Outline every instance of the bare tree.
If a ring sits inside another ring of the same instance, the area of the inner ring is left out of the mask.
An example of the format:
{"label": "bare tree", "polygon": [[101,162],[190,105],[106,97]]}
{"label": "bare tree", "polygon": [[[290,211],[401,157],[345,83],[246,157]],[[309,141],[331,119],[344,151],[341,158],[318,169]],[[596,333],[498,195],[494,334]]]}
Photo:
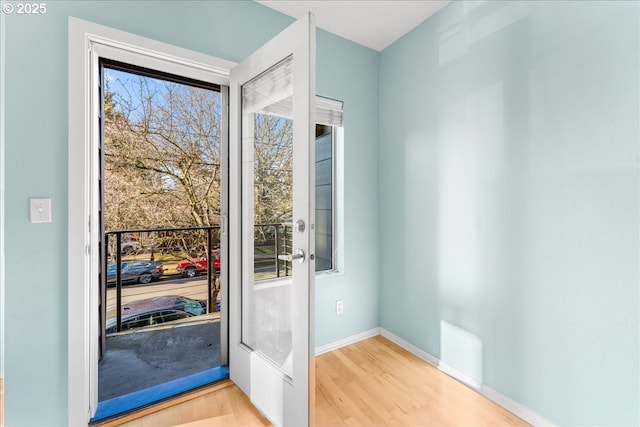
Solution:
{"label": "bare tree", "polygon": [[[112,72],[112,78],[106,82],[104,113],[104,167],[105,221],[107,230],[214,226],[219,224],[221,185],[221,132],[222,108],[220,95],[217,91],[128,73]],[[254,120],[255,142],[255,172],[254,195],[256,224],[290,222],[292,213],[292,122],[288,119],[256,113]],[[184,248],[202,248],[201,244],[193,244],[193,238],[182,236]]]}
{"label": "bare tree", "polygon": [[254,219],[256,224],[291,222],[292,210],[293,139],[292,132],[292,120],[268,115],[255,114],[255,135],[254,198]]}
{"label": "bare tree", "polygon": [[127,75],[128,81],[116,81],[109,84],[118,87],[118,91],[111,91],[106,99],[110,105],[105,107],[105,215],[107,229],[201,226],[211,226],[219,223],[220,191],[220,155],[221,109],[219,93],[215,91],[136,75]]}

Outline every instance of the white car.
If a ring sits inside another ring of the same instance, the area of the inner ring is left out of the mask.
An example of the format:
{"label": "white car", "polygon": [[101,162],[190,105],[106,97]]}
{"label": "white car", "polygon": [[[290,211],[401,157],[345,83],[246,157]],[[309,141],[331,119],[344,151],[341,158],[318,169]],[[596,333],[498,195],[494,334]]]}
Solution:
{"label": "white car", "polygon": [[121,244],[121,253],[129,255],[131,255],[139,252],[141,248],[141,244],[137,241],[133,240],[129,240],[127,241],[123,241]]}

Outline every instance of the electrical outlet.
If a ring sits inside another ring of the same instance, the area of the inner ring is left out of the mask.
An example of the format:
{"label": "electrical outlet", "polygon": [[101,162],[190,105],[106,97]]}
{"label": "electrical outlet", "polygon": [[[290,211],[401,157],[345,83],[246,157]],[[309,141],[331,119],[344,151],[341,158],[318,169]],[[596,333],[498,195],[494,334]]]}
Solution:
{"label": "electrical outlet", "polygon": [[339,315],[343,314],[344,307],[344,303],[343,300],[337,300],[336,303],[336,314]]}

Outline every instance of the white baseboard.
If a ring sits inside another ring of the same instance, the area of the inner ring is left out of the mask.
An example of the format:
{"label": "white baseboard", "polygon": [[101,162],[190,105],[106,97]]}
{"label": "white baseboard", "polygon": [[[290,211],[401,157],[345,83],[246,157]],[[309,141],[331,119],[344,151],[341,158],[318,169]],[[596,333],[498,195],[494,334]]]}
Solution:
{"label": "white baseboard", "polygon": [[380,335],[386,338],[408,351],[432,365],[438,367],[440,362],[438,358],[408,342],[394,334],[383,328],[380,328]]}
{"label": "white baseboard", "polygon": [[408,351],[461,382],[474,389],[480,391],[482,383],[476,379],[449,365],[443,362],[434,356],[399,337],[383,328],[381,328],[381,335]]}
{"label": "white baseboard", "polygon": [[536,413],[525,406],[507,397],[485,385],[476,379],[445,363],[438,358],[383,328],[375,328],[332,342],[316,347],[316,355],[323,354],[374,336],[381,335],[460,382],[472,388],[485,397],[531,424],[535,426],[542,426],[555,427],[555,424]]}
{"label": "white baseboard", "polygon": [[399,337],[383,328],[379,328],[381,335],[430,364],[439,369],[453,378],[469,386],[485,397],[531,424],[535,426],[543,426],[556,427],[553,423],[521,404],[494,390],[472,377],[443,362],[436,357]]}
{"label": "white baseboard", "polygon": [[329,352],[365,339],[380,335],[380,328],[374,328],[351,336],[316,347],[316,355],[318,355]]}
{"label": "white baseboard", "polygon": [[480,391],[478,392],[500,406],[508,410],[522,419],[535,426],[556,427],[556,424],[553,423],[525,406],[518,403],[485,385],[483,384]]}

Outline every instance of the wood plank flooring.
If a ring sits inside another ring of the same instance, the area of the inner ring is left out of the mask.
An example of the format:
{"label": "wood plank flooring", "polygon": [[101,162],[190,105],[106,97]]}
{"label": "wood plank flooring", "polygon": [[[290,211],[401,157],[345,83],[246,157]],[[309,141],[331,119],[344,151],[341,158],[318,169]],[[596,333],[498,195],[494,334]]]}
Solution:
{"label": "wood plank flooring", "polygon": [[193,427],[213,427],[268,426],[272,424],[252,405],[247,397],[239,388],[229,381],[223,387],[182,403],[145,416],[141,418],[122,423],[107,424],[114,426],[119,425],[131,427],[155,427],[183,425]]}
{"label": "wood plank flooring", "polygon": [[400,347],[382,337],[378,336],[316,357],[316,421],[319,426],[529,426],[524,421]]}
{"label": "wood plank flooring", "polygon": [[[529,426],[524,421],[462,384],[381,336],[377,336],[316,357],[316,423],[317,427],[340,426]],[[251,404],[247,397],[233,384],[229,384],[212,392],[203,392],[196,398],[128,422],[109,425],[122,425],[132,427],[159,427],[168,426],[195,427],[236,426],[269,426],[269,422]]]}

